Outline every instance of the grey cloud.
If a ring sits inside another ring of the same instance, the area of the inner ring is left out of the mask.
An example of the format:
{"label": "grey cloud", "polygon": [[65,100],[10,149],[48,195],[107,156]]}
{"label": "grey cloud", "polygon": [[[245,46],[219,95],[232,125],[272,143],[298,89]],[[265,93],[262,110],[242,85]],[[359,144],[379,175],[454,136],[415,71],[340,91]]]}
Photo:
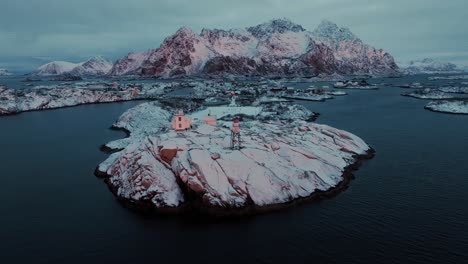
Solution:
{"label": "grey cloud", "polygon": [[[328,19],[347,27],[366,42],[389,51],[400,61],[437,54],[440,59],[455,59],[461,62],[467,61],[468,43],[468,30],[465,24],[465,18],[468,14],[468,2],[464,0],[334,0],[239,0],[235,1],[207,0],[100,0],[1,0],[0,5],[0,63],[20,57],[50,57],[56,59],[66,59],[78,61],[86,57],[98,54],[104,55],[114,59],[132,51],[158,47],[164,38],[182,26],[187,26],[197,31],[203,28],[239,28],[254,25],[278,17],[287,17],[309,29],[313,29],[322,19]],[[449,52],[450,56],[440,56]]]}

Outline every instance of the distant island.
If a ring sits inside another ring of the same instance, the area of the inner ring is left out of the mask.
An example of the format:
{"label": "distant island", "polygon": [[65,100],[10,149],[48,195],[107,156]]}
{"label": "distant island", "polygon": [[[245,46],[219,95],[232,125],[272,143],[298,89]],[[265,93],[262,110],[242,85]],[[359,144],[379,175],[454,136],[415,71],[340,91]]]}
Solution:
{"label": "distant island", "polygon": [[13,74],[7,70],[8,69],[0,68],[0,76],[10,76]]}
{"label": "distant island", "polygon": [[402,71],[407,74],[441,74],[460,73],[466,70],[462,68],[453,63],[449,62],[444,62],[429,58],[426,58],[421,60],[413,60],[408,63],[402,63],[399,65]]}

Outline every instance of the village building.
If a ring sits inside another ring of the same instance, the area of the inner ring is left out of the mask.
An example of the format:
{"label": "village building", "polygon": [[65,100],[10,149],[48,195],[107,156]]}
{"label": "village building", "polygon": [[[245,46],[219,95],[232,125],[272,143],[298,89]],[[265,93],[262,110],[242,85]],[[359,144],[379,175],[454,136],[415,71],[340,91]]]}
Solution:
{"label": "village building", "polygon": [[215,126],[217,125],[217,117],[214,115],[208,114],[208,115],[203,117],[203,123],[208,125]]}
{"label": "village building", "polygon": [[193,120],[185,116],[183,110],[179,110],[177,114],[175,116],[172,122],[172,128],[177,131],[182,131],[187,130],[191,128],[193,123]]}

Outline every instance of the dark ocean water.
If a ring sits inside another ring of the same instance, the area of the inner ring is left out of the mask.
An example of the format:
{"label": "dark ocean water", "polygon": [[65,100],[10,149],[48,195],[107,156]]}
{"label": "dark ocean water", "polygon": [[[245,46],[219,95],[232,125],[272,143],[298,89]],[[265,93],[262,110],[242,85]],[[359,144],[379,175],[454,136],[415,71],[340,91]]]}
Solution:
{"label": "dark ocean water", "polygon": [[[312,102],[299,102],[322,114],[317,121],[355,133],[375,148],[376,156],[362,165],[348,189],[334,198],[302,205],[262,215],[218,222],[191,219],[187,217],[145,217],[125,209],[118,203],[102,181],[93,175],[94,167],[108,156],[98,150],[101,144],[125,136],[121,133],[107,129],[123,111],[142,102],[132,102],[74,107],[50,111],[24,113],[0,118],[0,263],[199,263],[375,263],[463,263],[468,261],[468,131],[468,116],[435,113],[422,109],[427,101],[400,96],[404,89],[392,87],[382,87],[376,91],[349,91],[349,95],[322,103]],[[419,80],[415,79],[388,79],[376,80],[400,84]]]}

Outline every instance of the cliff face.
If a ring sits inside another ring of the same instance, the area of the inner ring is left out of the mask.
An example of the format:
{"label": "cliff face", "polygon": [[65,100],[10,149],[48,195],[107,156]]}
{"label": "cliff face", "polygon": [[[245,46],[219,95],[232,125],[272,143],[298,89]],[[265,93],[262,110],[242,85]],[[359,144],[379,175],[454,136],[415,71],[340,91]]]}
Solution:
{"label": "cliff face", "polygon": [[398,68],[391,55],[381,49],[377,49],[365,44],[347,29],[327,21],[322,22],[314,31],[308,31],[286,19],[277,19],[256,26],[238,30],[204,29],[199,35],[187,28],[181,28],[173,35],[165,39],[159,48],[141,53],[132,53],[117,62],[110,73],[116,75],[136,74],[146,76],[168,77],[198,75],[204,74],[217,75],[231,74],[238,75],[309,75],[338,73],[343,74],[394,74],[398,72]]}

